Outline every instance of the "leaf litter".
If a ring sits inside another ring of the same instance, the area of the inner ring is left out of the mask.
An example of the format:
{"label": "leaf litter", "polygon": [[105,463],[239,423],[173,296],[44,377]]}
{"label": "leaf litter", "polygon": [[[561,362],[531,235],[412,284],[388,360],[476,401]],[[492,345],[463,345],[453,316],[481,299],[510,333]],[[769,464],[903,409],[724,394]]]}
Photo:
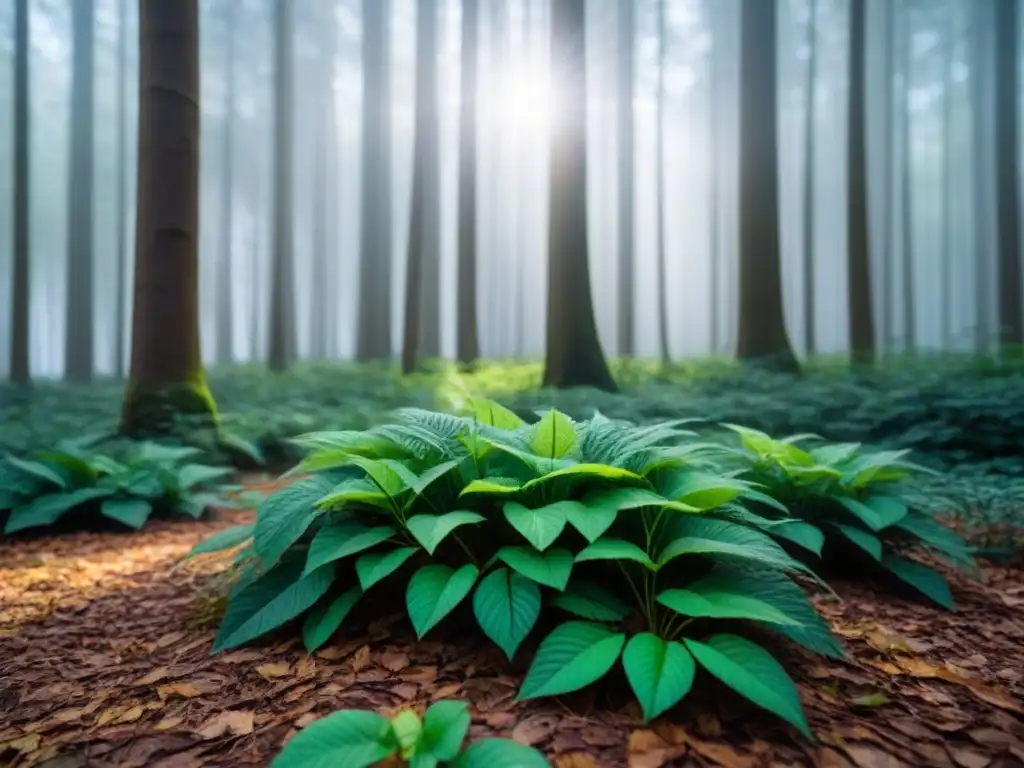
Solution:
{"label": "leaf litter", "polygon": [[252,520],[252,512],[221,511],[213,521],[157,521],[136,534],[82,533],[0,543],[0,766],[152,766],[156,768],[265,765],[296,730],[337,709],[359,707],[389,714],[406,707],[421,711],[438,698],[465,698],[472,704],[471,739],[501,735],[541,749],[559,768],[694,766],[753,768],[764,766],[1005,768],[1024,765],[1024,577],[1021,568],[983,566],[981,583],[950,573],[959,605],[951,613],[874,592],[869,585],[837,583],[841,602],[823,597],[815,601],[850,650],[849,663],[799,657],[792,666],[817,744],[800,741],[782,725],[702,678],[698,695],[644,727],[638,707],[609,687],[556,699],[516,703],[515,698],[525,667],[520,656],[510,665],[496,648],[465,634],[446,635],[443,625],[420,643],[398,613],[338,636],[310,658],[294,634],[278,633],[275,641],[210,657],[215,623],[203,620],[204,585],[214,566],[198,561],[172,568],[194,544],[221,529]]}

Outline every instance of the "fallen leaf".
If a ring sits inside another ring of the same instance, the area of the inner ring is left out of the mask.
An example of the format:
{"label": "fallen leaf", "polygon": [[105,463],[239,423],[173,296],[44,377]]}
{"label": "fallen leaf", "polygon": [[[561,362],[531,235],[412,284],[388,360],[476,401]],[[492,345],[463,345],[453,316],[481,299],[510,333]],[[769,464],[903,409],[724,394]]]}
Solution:
{"label": "fallen leaf", "polygon": [[164,648],[176,644],[187,636],[185,632],[178,631],[167,634],[159,638],[154,644],[156,648]]}
{"label": "fallen leaf", "polygon": [[164,666],[153,669],[150,673],[136,681],[133,685],[148,686],[153,684],[168,677],[170,673],[169,667]]}
{"label": "fallen leaf", "polygon": [[967,749],[950,747],[948,751],[954,762],[961,768],[986,768],[992,762],[991,758],[985,756]]}
{"label": "fallen leaf", "polygon": [[319,719],[319,716],[313,713],[306,713],[298,718],[294,723],[295,726],[299,728],[303,728]]}
{"label": "fallen leaf", "polygon": [[403,652],[391,651],[386,651],[380,655],[380,665],[393,672],[398,672],[405,668],[409,665],[409,655]]}
{"label": "fallen leaf", "polygon": [[8,749],[23,754],[29,753],[38,750],[41,742],[41,737],[37,734],[27,734],[0,745],[0,752]]}
{"label": "fallen leaf", "polygon": [[554,731],[558,724],[558,719],[551,715],[533,715],[523,719],[513,728],[512,738],[519,743],[529,746],[533,746],[546,740]]}
{"label": "fallen leaf", "polygon": [[154,729],[158,731],[163,731],[173,729],[182,723],[184,719],[181,717],[170,717],[161,720],[155,724]]}
{"label": "fallen leaf", "polygon": [[556,768],[600,768],[592,757],[583,752],[576,751],[559,755],[554,759],[553,763]]}
{"label": "fallen leaf", "polygon": [[264,678],[271,679],[284,677],[290,674],[291,670],[291,665],[286,662],[276,662],[274,663],[266,664],[255,667],[255,671]]}
{"label": "fallen leaf", "polygon": [[156,690],[158,695],[161,700],[165,700],[170,697],[177,696],[184,698],[196,698],[204,693],[200,686],[192,682],[183,682],[158,686]]}
{"label": "fallen leaf", "polygon": [[353,655],[350,664],[353,671],[359,672],[366,668],[370,663],[370,649],[368,645],[362,645]]}
{"label": "fallen leaf", "polygon": [[228,710],[220,713],[204,723],[197,733],[205,739],[215,739],[226,735],[235,736],[247,735],[254,730],[254,713],[250,711],[232,711]]}
{"label": "fallen leaf", "polygon": [[875,708],[883,706],[888,702],[885,695],[880,692],[873,693],[864,695],[853,698],[849,702],[851,706],[859,708]]}

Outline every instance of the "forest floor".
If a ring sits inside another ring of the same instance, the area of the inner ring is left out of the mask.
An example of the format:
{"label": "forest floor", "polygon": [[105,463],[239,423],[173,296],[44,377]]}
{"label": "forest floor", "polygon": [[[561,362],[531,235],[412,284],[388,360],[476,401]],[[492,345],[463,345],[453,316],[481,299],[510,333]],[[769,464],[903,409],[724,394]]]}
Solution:
{"label": "forest floor", "polygon": [[979,581],[949,573],[958,607],[951,613],[876,593],[864,585],[836,583],[841,600],[815,598],[850,653],[850,663],[800,657],[787,664],[797,682],[817,746],[802,741],[778,721],[702,680],[684,705],[644,727],[635,706],[611,691],[516,703],[515,695],[523,670],[507,663],[493,645],[442,631],[418,644],[399,612],[342,636],[309,657],[293,632],[278,633],[276,641],[210,656],[217,618],[208,587],[211,563],[178,561],[194,544],[223,528],[253,519],[253,512],[221,511],[211,520],[156,521],[139,533],[82,533],[0,542],[0,765],[75,768],[82,766],[153,767],[266,765],[296,729],[339,708],[368,708],[387,713],[404,707],[421,708],[440,697],[469,699],[473,714],[471,739],[500,734],[538,747],[560,768],[690,766],[922,767],[991,768],[1024,764],[1024,569],[983,565]]}

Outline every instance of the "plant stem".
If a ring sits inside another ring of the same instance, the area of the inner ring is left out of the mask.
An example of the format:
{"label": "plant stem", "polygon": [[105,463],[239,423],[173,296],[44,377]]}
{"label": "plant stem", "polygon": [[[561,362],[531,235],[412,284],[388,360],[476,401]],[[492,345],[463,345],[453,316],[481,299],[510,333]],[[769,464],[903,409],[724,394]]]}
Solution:
{"label": "plant stem", "polygon": [[473,554],[456,533],[451,533],[452,537],[459,545],[466,554],[472,564],[479,570],[480,566]]}

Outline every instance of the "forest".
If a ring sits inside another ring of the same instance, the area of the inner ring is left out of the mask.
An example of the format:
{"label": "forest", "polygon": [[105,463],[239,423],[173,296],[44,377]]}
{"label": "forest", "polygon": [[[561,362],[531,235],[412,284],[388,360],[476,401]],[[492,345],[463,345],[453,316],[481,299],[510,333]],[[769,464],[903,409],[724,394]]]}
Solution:
{"label": "forest", "polygon": [[0,12],[0,216],[0,766],[234,767],[697,768],[1010,768],[1024,765],[1024,283],[1021,233],[1022,13],[1016,0],[7,0]]}

